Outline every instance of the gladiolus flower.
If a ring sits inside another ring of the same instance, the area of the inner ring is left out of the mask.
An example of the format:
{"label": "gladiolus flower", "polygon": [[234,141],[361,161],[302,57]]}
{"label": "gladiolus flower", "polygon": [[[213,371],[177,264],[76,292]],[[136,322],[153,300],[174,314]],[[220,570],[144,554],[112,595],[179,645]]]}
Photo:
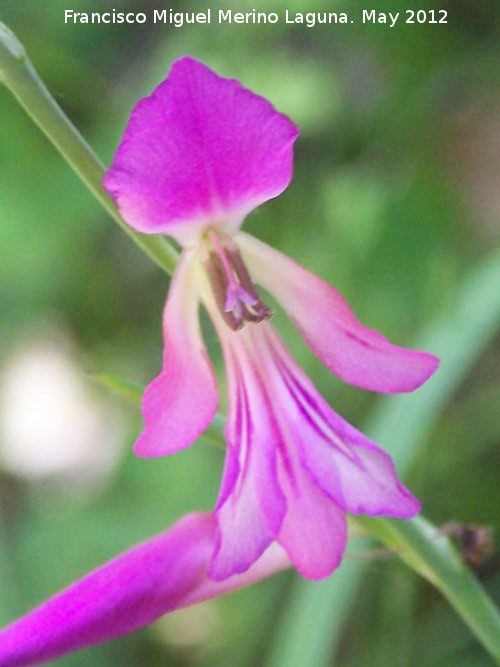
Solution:
{"label": "gladiolus flower", "polygon": [[264,99],[243,88],[239,82],[222,78],[192,58],[182,58],[174,64],[167,79],[135,108],[104,183],[128,224],[139,232],[171,235],[183,248],[170,287],[163,318],[164,350],[162,373],[147,387],[143,399],[144,430],[134,447],[138,456],[153,457],[174,453],[191,445],[213,420],[218,404],[218,388],[197,320],[200,302],[206,308],[220,340],[228,378],[229,410],[225,435],[228,447],[222,483],[215,513],[187,516],[167,532],[131,550],[85,577],[0,633],[0,667],[22,667],[55,658],[69,652],[133,632],[167,612],[242,587],[292,563],[303,576],[317,580],[328,575],[339,565],[346,545],[346,513],[407,518],[419,513],[419,501],[398,481],[391,457],[333,411],[289,354],[270,322],[272,311],[255,286],[260,285],[283,306],[311,350],[338,378],[362,388],[387,393],[412,391],[425,382],[439,365],[434,355],[398,347],[357,320],[342,297],[332,287],[271,247],[240,231],[245,216],[257,206],[282,193],[292,178],[293,144],[299,133],[294,124]]}
{"label": "gladiolus flower", "polygon": [[277,251],[239,230],[244,218],[254,207],[282,193],[292,178],[293,145],[299,130],[266,100],[243,88],[239,82],[222,78],[200,63],[187,57],[175,62],[167,79],[149,97],[137,103],[104,183],[128,224],[139,232],[170,235],[184,247],[170,287],[163,318],[164,352],[162,373],[147,387],[143,400],[144,430],[134,448],[139,456],[151,457],[169,454],[190,446],[212,421],[219,401],[216,382],[201,334],[197,315],[200,301],[208,311],[220,340],[228,376],[229,412],[225,436],[229,447],[216,511],[217,541],[208,575],[219,581],[248,569],[274,540],[281,544],[298,570],[307,577],[318,579],[329,574],[339,565],[346,543],[346,512],[407,518],[419,512],[419,503],[397,479],[390,457],[332,410],[290,356],[270,322],[272,312],[254,285],[259,284],[283,305],[312,351],[340,378],[359,387],[380,392],[402,392],[415,390],[436,370],[438,362],[434,355],[400,348],[358,322],[342,297],[329,285]]}

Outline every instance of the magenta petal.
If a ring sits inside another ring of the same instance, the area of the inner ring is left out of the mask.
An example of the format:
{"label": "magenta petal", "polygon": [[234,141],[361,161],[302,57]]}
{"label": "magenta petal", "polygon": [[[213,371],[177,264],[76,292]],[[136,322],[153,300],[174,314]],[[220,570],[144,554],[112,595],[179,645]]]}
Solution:
{"label": "magenta petal", "polygon": [[[398,481],[392,459],[365,436],[335,413],[321,396],[307,376],[294,362],[275,333],[270,328],[268,334],[269,347],[280,370],[275,376],[272,388],[276,402],[286,406],[281,418],[284,424],[290,429],[300,463],[294,463],[293,468],[307,473],[316,486],[340,508],[354,514],[364,513],[371,516],[382,515],[404,518],[415,516],[420,510],[420,502]],[[299,472],[293,472],[294,478],[300,480]]]}
{"label": "magenta petal", "polygon": [[226,433],[229,449],[216,515],[218,525],[216,547],[209,574],[217,579],[242,571],[250,565],[273,539],[277,540],[301,574],[313,580],[328,576],[340,563],[346,544],[345,512],[406,518],[419,513],[421,503],[399,482],[391,458],[362,434],[338,416],[327,404],[304,373],[293,360],[269,322],[250,323],[237,332],[229,331],[215,310],[207,304],[222,342],[229,381],[230,409]]}
{"label": "magenta petal", "polygon": [[0,666],[5,667],[19,667],[46,661],[76,650],[131,633],[148,624],[163,614],[184,605],[196,589],[203,585],[205,569],[213,547],[214,523],[212,515],[192,515],[185,518],[165,533],[132,549],[91,573],[4,630],[0,634]]}
{"label": "magenta petal", "polygon": [[437,369],[439,361],[435,356],[424,352],[410,350],[394,345],[375,330],[367,328],[356,319],[343,297],[328,284],[281,253],[252,237],[240,231],[237,240],[254,279],[279,300],[299,330],[309,347],[331,371],[348,383],[370,390],[387,393],[412,391],[425,382]]}
{"label": "magenta petal", "polygon": [[222,78],[201,63],[185,56],[174,63],[166,80],[155,89],[151,96],[140,101],[134,109],[111,167],[105,176],[104,185],[115,199],[124,218],[133,228],[146,233],[166,233],[183,241],[186,237],[184,226],[193,228],[222,223],[231,227],[238,226],[247,213],[261,203],[281,193],[289,184],[292,174],[292,148],[299,131],[286,116],[277,112],[267,100],[242,87],[238,81]]}
{"label": "magenta petal", "polygon": [[[390,456],[324,404],[315,408],[317,412],[316,423],[312,429],[319,428],[324,436],[311,440],[311,446],[301,446],[301,457],[303,465],[320,489],[339,506],[352,514],[381,515],[399,518],[410,518],[418,514],[421,508],[420,502],[399,482],[394,465]],[[323,400],[318,396],[318,404]]]}
{"label": "magenta petal", "polygon": [[280,479],[287,503],[287,512],[277,539],[286,551],[300,574],[308,579],[319,579],[329,576],[339,566],[345,550],[347,535],[345,511],[332,502],[312,480],[306,469],[301,469],[300,464],[296,465],[296,469],[292,472],[289,459],[288,468],[282,465]]}
{"label": "magenta petal", "polygon": [[143,414],[146,427],[133,448],[137,455],[147,457],[166,455],[188,447],[210,424],[217,409],[218,393],[214,375],[206,351],[201,334],[198,317],[198,304],[196,274],[197,267],[193,257],[195,251],[185,250],[182,254],[172,279],[163,317],[164,348],[163,371],[147,388],[143,397]]}
{"label": "magenta petal", "polygon": [[389,456],[332,411],[331,419],[336,421],[336,437],[342,445],[348,444],[351,451],[349,455],[345,454],[340,447],[331,446],[328,450],[325,446],[315,446],[302,452],[304,467],[308,469],[315,482],[335,503],[352,514],[365,514],[369,516],[387,516],[404,519],[416,516],[421,510],[420,502],[398,480],[393,462]]}
{"label": "magenta petal", "polygon": [[207,567],[214,548],[215,522],[211,514],[194,514],[185,517],[166,532],[130,550],[91,573],[0,632],[0,667],[25,667],[57,658],[74,651],[129,634],[149,624],[166,613],[246,586],[289,566],[289,561],[281,548],[274,544],[245,574],[217,583],[206,577]]}
{"label": "magenta petal", "polygon": [[284,498],[278,483],[276,453],[277,436],[270,415],[263,388],[254,363],[245,345],[249,333],[248,329],[237,334],[229,332],[225,335],[220,330],[229,383],[230,407],[226,432],[228,449],[222,485],[217,505],[216,517],[218,525],[217,546],[209,574],[218,581],[233,574],[243,572],[258,558],[278,534],[286,508]]}

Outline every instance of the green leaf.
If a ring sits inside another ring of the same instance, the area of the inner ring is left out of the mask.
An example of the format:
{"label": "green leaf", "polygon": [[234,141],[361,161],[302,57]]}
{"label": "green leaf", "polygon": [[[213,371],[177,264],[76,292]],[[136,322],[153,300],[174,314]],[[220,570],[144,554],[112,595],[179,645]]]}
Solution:
{"label": "green leaf", "polygon": [[139,407],[141,403],[141,399],[144,388],[130,381],[107,374],[89,374],[89,378],[136,406]]}
{"label": "green leaf", "polygon": [[447,599],[487,650],[500,664],[500,613],[471,571],[464,562],[451,540],[438,529],[421,517],[408,521],[384,519],[369,519],[365,517],[359,517],[355,520],[369,530],[396,553],[413,569],[437,588]]}

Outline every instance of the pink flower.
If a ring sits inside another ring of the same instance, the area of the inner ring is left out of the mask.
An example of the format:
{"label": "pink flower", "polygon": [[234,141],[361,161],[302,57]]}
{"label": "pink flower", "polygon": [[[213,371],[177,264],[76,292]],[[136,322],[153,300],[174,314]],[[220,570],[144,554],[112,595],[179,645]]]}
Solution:
{"label": "pink flower", "polygon": [[23,667],[42,663],[62,656],[68,653],[131,633],[151,623],[165,613],[191,605],[248,585],[288,566],[287,555],[275,544],[243,575],[236,575],[220,583],[208,578],[206,571],[213,551],[216,527],[212,514],[193,514],[185,517],[166,532],[130,550],[91,573],[0,632],[0,667]]}
{"label": "pink flower", "polygon": [[221,342],[228,377],[229,413],[225,435],[229,447],[216,512],[216,544],[208,575],[218,581],[246,571],[275,540],[281,544],[300,573],[314,579],[329,575],[339,564],[346,544],[346,512],[407,518],[419,512],[419,503],[397,479],[391,458],[331,409],[290,356],[269,321],[273,313],[256,290],[257,283],[278,300],[294,322],[308,345],[329,369],[345,381],[366,389],[384,392],[413,391],[437,369],[438,360],[431,355],[398,347],[357,321],[344,300],[333,288],[278,252],[239,230],[245,216],[255,207],[285,190],[292,177],[293,145],[299,131],[287,117],[277,112],[269,102],[242,87],[239,82],[222,78],[197,61],[187,57],[175,62],[168,77],[152,94],[137,104],[104,182],[130,227],[145,233],[170,234],[184,249],[172,280],[163,318],[164,354],[162,373],[147,387],[143,401],[145,428],[134,448],[138,455],[149,457],[169,454],[190,446],[212,421],[219,401],[216,381],[197,322],[200,301],[208,311]]}
{"label": "pink flower", "polygon": [[0,632],[0,667],[22,667],[47,661],[79,649],[133,632],[168,612],[245,586],[293,563],[304,576],[315,579],[329,575],[340,563],[346,544],[346,512],[407,518],[419,512],[419,503],[398,480],[390,457],[332,410],[291,357],[269,321],[273,313],[256,290],[257,283],[281,303],[314,353],[341,379],[365,389],[384,392],[413,391],[435,371],[439,362],[432,355],[400,348],[358,322],[341,296],[330,286],[272,248],[239,231],[246,213],[286,189],[292,177],[292,148],[299,131],[288,118],[234,80],[225,80],[191,58],[176,61],[166,81],[136,106],[104,184],[116,200],[124,219],[137,231],[169,234],[183,246],[165,307],[163,325],[165,343],[162,373],[147,387],[143,402],[145,428],[134,448],[139,456],[161,456],[186,448],[208,427],[217,410],[218,394],[215,378],[200,332],[198,313],[200,301],[209,313],[221,343],[228,375],[229,415],[225,433],[228,449],[222,485],[215,513],[188,515],[165,533],[134,548],[95,571]]}

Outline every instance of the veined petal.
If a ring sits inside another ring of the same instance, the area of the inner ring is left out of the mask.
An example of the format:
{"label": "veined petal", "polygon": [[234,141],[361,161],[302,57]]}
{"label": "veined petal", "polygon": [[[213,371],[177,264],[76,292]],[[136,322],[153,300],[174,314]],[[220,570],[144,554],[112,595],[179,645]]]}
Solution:
{"label": "veined petal", "polygon": [[0,632],[0,667],[25,667],[57,658],[74,651],[129,634],[151,623],[165,613],[241,588],[288,566],[289,562],[283,550],[274,544],[246,573],[217,584],[205,575],[214,548],[215,522],[212,514],[193,514],[185,517],[166,532],[130,550],[94,571]]}
{"label": "veined petal", "polygon": [[[384,515],[400,518],[408,518],[416,515],[420,510],[420,502],[398,481],[392,459],[364,435],[339,416],[324,400],[306,375],[293,360],[272,328],[266,331],[268,355],[272,355],[277,369],[270,375],[271,389],[276,405],[286,404],[286,410],[278,413],[283,433],[288,430],[287,441],[294,443],[295,448],[287,447],[290,452],[296,451],[301,465],[317,487],[341,509],[354,514],[364,513],[370,516]],[[300,467],[295,460],[292,467],[297,471]],[[294,477],[299,477],[296,471]]]}
{"label": "veined petal", "polygon": [[169,234],[184,244],[196,230],[211,225],[223,224],[226,230],[238,227],[247,213],[263,202],[280,194],[289,184],[292,174],[292,148],[299,131],[288,118],[275,110],[267,100],[242,87],[238,81],[220,77],[203,64],[189,57],[184,57],[174,63],[166,80],[155,89],[151,96],[140,101],[134,109],[111,167],[105,176],[104,185],[115,199],[124,218],[130,225],[141,232]]}
{"label": "veined petal", "polygon": [[263,552],[275,538],[280,529],[286,509],[285,501],[277,479],[276,443],[277,437],[269,407],[266,402],[265,392],[246,344],[249,331],[232,332],[221,328],[220,332],[228,376],[230,403],[227,428],[225,432],[228,448],[222,485],[216,509],[218,528],[216,548],[209,575],[217,580],[221,580],[235,573],[244,572]]}
{"label": "veined petal", "polygon": [[412,391],[425,382],[437,369],[439,362],[436,357],[428,353],[406,349],[393,344],[379,333],[362,325],[355,317],[343,297],[327,283],[309,272],[288,257],[245,233],[239,232],[235,238],[254,279],[279,300],[299,330],[309,347],[328,368],[344,381],[362,388],[385,393],[392,393]]}
{"label": "veined petal", "polygon": [[198,316],[198,295],[195,254],[195,250],[186,249],[182,253],[172,279],[163,318],[164,352],[162,373],[146,388],[142,402],[145,428],[134,447],[135,454],[145,457],[166,455],[188,447],[210,424],[217,410],[218,393],[214,375],[201,334]]}
{"label": "veined petal", "polygon": [[329,575],[339,565],[346,543],[345,512],[406,518],[419,513],[421,503],[399,482],[391,458],[362,434],[342,419],[331,409],[292,358],[269,322],[249,323],[236,332],[225,327],[221,317],[209,302],[208,307],[221,339],[229,378],[230,415],[226,435],[229,447],[225,473],[216,514],[218,526],[216,549],[208,575],[219,579],[241,571],[257,557],[269,542],[275,539],[283,546],[292,562],[303,576],[318,579]]}

